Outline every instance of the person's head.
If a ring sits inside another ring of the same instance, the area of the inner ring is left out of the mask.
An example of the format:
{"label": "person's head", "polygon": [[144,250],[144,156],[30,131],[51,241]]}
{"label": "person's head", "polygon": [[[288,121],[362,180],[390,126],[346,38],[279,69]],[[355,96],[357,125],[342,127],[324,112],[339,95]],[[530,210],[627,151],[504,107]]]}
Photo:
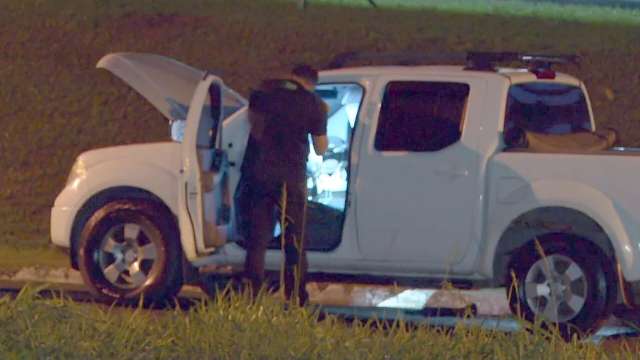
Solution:
{"label": "person's head", "polygon": [[304,64],[300,64],[293,67],[291,74],[294,80],[295,80],[305,87],[309,91],[313,91],[318,81],[318,71],[312,67],[308,65]]}

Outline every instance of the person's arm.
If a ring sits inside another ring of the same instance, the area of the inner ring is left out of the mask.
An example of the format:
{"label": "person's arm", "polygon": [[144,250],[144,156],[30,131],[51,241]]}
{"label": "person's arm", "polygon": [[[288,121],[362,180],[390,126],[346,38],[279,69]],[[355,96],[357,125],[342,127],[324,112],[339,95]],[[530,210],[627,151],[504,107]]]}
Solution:
{"label": "person's arm", "polygon": [[325,153],[328,148],[328,138],[326,134],[327,128],[327,120],[328,106],[325,102],[318,98],[319,103],[319,107],[317,111],[315,122],[315,127],[311,133],[312,142],[314,150],[317,155],[321,156]]}
{"label": "person's arm", "polygon": [[325,153],[328,148],[328,139],[327,135],[322,135],[318,136],[312,135],[312,141],[315,153],[320,156],[321,156]]}
{"label": "person's arm", "polygon": [[249,110],[248,115],[250,126],[250,132],[253,137],[257,140],[261,141],[264,131],[265,124],[264,115],[258,112],[253,110]]}

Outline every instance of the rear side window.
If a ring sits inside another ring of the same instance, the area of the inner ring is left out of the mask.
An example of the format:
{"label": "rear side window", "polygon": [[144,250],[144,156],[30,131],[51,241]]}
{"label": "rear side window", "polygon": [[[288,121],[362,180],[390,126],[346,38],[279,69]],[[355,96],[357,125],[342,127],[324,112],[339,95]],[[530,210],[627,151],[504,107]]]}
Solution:
{"label": "rear side window", "polygon": [[469,93],[469,84],[445,82],[409,82],[392,82],[388,84],[384,95],[375,138],[375,149],[379,151],[396,151],[431,152],[443,149],[455,143],[460,140],[462,120],[465,115],[464,111]]}
{"label": "rear side window", "polygon": [[505,123],[505,132],[518,128],[534,132],[550,134],[565,134],[592,130],[587,103],[582,89],[576,86],[562,84],[538,82],[511,85],[508,95]]}

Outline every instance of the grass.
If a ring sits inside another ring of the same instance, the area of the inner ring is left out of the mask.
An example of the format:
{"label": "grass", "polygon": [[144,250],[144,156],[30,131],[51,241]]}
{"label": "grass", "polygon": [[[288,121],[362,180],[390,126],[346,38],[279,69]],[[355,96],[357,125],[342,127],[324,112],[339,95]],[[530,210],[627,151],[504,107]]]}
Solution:
{"label": "grass", "polygon": [[[82,151],[96,147],[167,139],[167,122],[146,101],[108,73],[93,68],[100,57],[113,51],[137,51],[163,54],[204,69],[216,69],[231,86],[245,93],[264,76],[287,69],[301,60],[322,68],[334,54],[349,50],[451,52],[471,49],[577,53],[586,58],[581,67],[563,69],[583,79],[589,88],[598,123],[618,129],[625,145],[640,146],[640,109],[639,105],[640,15],[599,8],[554,7],[550,5],[526,6],[514,1],[402,1],[404,8],[394,7],[402,0],[376,0],[382,7],[378,10],[366,7],[366,1],[310,0],[311,6],[305,11],[298,10],[293,1],[215,0],[93,0],[5,0],[0,3],[0,185],[0,265],[10,268],[25,265],[67,265],[64,257],[47,248],[50,205],[63,185],[73,159]],[[61,299],[38,299],[34,289],[26,289],[16,300],[0,299],[0,352],[3,358],[279,358],[336,358],[549,359],[636,358],[636,350],[599,348],[589,343],[567,343],[537,327],[511,334],[458,326],[452,333],[426,327],[410,331],[401,321],[388,328],[359,323],[347,325],[331,317],[317,324],[314,313],[301,309],[284,312],[280,303],[267,297],[255,306],[240,298],[218,299],[186,311],[153,312],[88,306]]]}
{"label": "grass", "polygon": [[116,358],[123,359],[255,359],[545,359],[630,359],[636,357],[636,351],[629,348],[605,349],[589,342],[565,342],[554,333],[545,331],[538,325],[531,326],[529,331],[507,333],[460,325],[452,330],[423,327],[412,328],[400,320],[388,325],[375,320],[347,324],[332,316],[318,322],[316,313],[307,308],[293,308],[285,312],[280,301],[271,297],[262,297],[253,305],[245,297],[234,294],[198,304],[188,310],[150,311],[140,308],[126,309],[114,307],[92,306],[72,302],[63,298],[45,299],[37,297],[37,288],[25,288],[14,301],[6,297],[0,299],[0,322],[4,325],[0,335],[0,352],[5,359],[33,358],[96,359]]}
{"label": "grass", "polygon": [[[215,69],[233,87],[245,94],[261,78],[287,69],[294,63],[305,62],[324,67],[333,55],[348,50],[451,52],[462,52],[470,49],[576,53],[585,57],[582,67],[562,68],[583,79],[589,88],[598,124],[618,129],[625,145],[640,146],[640,109],[637,98],[640,81],[637,63],[640,58],[640,24],[609,16],[592,23],[580,18],[552,16],[560,11],[535,12],[542,4],[528,7],[532,10],[519,17],[507,10],[513,1],[466,1],[402,1],[413,8],[394,7],[401,0],[379,0],[381,9],[353,6],[367,1],[350,0],[346,6],[327,0],[310,0],[311,6],[304,11],[299,10],[293,1],[217,0],[142,0],[134,2],[119,0],[7,0],[0,3],[0,177],[0,246],[43,247],[48,240],[50,207],[61,189],[74,158],[82,151],[105,146],[167,139],[168,127],[161,115],[134,91],[106,72],[94,69],[96,62],[105,54],[116,51],[133,51],[163,54],[203,69]],[[610,10],[592,8],[604,15]]]}
{"label": "grass", "polygon": [[32,246],[28,247],[11,245],[0,245],[0,270],[9,272],[17,270],[24,267],[36,267],[59,268],[64,268],[69,266],[69,260],[67,255],[57,249],[43,246]]}
{"label": "grass", "polygon": [[[391,8],[425,9],[472,14],[526,17],[537,17],[567,21],[577,21],[591,23],[612,23],[640,24],[640,3],[637,7],[606,6],[607,1],[601,1],[598,6],[598,1],[585,1],[575,0],[570,2],[564,1],[486,0],[375,0],[376,5],[382,9]],[[331,4],[361,7],[371,6],[367,0],[307,0],[307,4]],[[624,2],[618,2],[619,6]]]}

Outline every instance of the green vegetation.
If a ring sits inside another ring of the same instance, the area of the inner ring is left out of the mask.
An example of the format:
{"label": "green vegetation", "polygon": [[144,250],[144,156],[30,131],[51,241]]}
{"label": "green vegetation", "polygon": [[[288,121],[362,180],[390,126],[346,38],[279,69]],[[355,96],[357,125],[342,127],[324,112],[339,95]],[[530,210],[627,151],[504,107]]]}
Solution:
{"label": "green vegetation", "polygon": [[[562,20],[591,22],[620,22],[638,25],[640,21],[640,3],[637,9],[624,9],[615,7],[597,6],[597,1],[581,1],[573,1],[573,5],[562,1],[548,2],[532,0],[408,0],[375,0],[376,5],[382,8],[431,9],[444,11],[474,14],[490,14],[506,16],[523,16],[548,18]],[[367,0],[307,0],[307,4],[323,3],[362,7],[371,6]],[[599,2],[606,5],[607,0]]]}
{"label": "green vegetation", "polygon": [[507,333],[460,325],[451,331],[424,327],[411,329],[401,321],[387,326],[375,321],[347,324],[332,316],[318,322],[317,313],[305,308],[293,308],[285,312],[281,302],[271,297],[263,297],[254,305],[244,297],[233,294],[227,297],[220,296],[208,303],[201,303],[188,310],[152,311],[112,307],[90,306],[58,298],[46,300],[36,297],[34,288],[27,288],[14,301],[7,297],[0,299],[0,321],[3,325],[0,341],[0,353],[4,359],[38,358],[85,359],[177,359],[401,359],[600,359],[635,358],[637,349],[621,348],[609,350],[589,342],[565,342],[557,336],[533,325],[528,332]]}
{"label": "green vegetation", "polygon": [[[619,130],[625,145],[640,145],[640,107],[638,103],[640,84],[640,23],[610,16],[593,24],[576,17],[535,17],[546,14],[531,10],[528,17],[512,16],[514,11],[503,11],[511,1],[490,1],[489,11],[453,11],[456,3],[464,10],[480,6],[478,1],[456,1],[445,11],[433,10],[450,2],[429,0],[423,8],[410,8],[339,6],[326,0],[310,0],[311,6],[304,11],[299,10],[294,1],[216,0],[142,0],[133,2],[122,0],[4,0],[0,5],[0,185],[0,243],[23,247],[42,246],[48,241],[50,206],[61,189],[74,158],[84,150],[105,146],[167,139],[168,127],[161,115],[136,93],[107,72],[95,69],[96,62],[105,54],[117,51],[151,52],[173,57],[196,67],[217,70],[231,86],[245,93],[263,77],[288,69],[292,64],[303,61],[322,67],[337,53],[350,50],[418,50],[428,52],[462,52],[470,49],[527,51],[557,53],[576,53],[585,57],[581,67],[568,67],[564,70],[583,79],[589,87],[596,116],[601,126],[612,126]],[[377,0],[382,5],[391,5],[401,0]],[[352,5],[367,1],[349,0]],[[561,14],[553,10],[548,15]]]}
{"label": "green vegetation", "polygon": [[[168,131],[165,119],[142,98],[108,73],[93,68],[102,55],[119,50],[164,54],[203,69],[217,69],[231,86],[245,93],[263,77],[288,69],[292,64],[303,61],[323,67],[335,53],[352,50],[450,52],[470,49],[576,53],[585,57],[582,66],[563,69],[586,80],[599,124],[619,129],[625,145],[640,146],[640,72],[640,17],[639,12],[551,5],[526,5],[518,1],[375,0],[382,6],[378,9],[369,8],[365,0],[309,0],[311,7],[301,12],[293,1],[221,0],[5,0],[0,3],[0,195],[0,265],[9,271],[23,265],[66,266],[67,258],[46,247],[49,227],[49,210],[76,155],[85,150],[109,145],[166,140]],[[317,323],[315,314],[306,308],[284,311],[279,301],[266,297],[253,306],[243,297],[219,298],[184,311],[156,312],[89,306],[62,299],[40,299],[32,288],[24,290],[16,300],[0,298],[0,352],[3,358],[306,358],[413,358],[578,359],[635,358],[637,349],[608,349],[576,341],[568,343],[534,325],[531,330],[510,334],[460,326],[452,332],[423,327],[411,332],[401,321],[387,328],[376,322],[347,324],[331,317]]]}
{"label": "green vegetation", "polygon": [[31,246],[27,247],[23,246],[9,245],[2,244],[0,247],[0,274],[7,272],[15,271],[25,267],[65,268],[69,266],[69,257],[57,249],[43,246]]}

